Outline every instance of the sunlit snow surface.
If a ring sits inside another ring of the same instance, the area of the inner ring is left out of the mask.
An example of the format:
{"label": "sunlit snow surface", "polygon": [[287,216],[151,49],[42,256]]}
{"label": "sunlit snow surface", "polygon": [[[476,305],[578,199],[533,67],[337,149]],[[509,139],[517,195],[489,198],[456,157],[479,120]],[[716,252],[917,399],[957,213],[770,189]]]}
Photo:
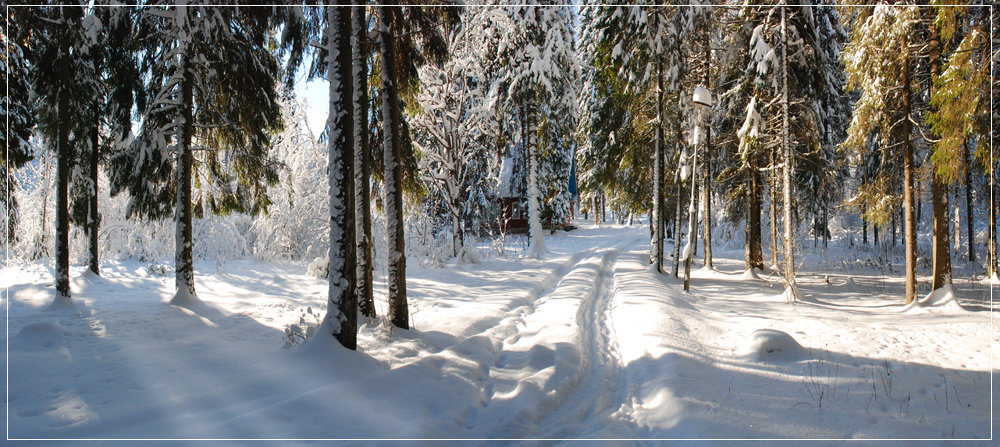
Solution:
{"label": "sunlit snow surface", "polygon": [[[344,351],[331,337],[314,338],[293,348],[285,347],[285,328],[325,308],[327,281],[306,274],[307,264],[261,264],[250,261],[196,264],[196,288],[203,305],[188,309],[165,304],[174,295],[172,275],[159,276],[140,263],[104,264],[101,278],[72,269],[73,307],[47,308],[54,292],[51,270],[36,264],[11,266],[0,272],[0,284],[9,287],[9,437],[14,438],[978,438],[990,438],[991,344],[999,333],[990,327],[989,282],[956,275],[953,300],[937,296],[904,310],[902,269],[867,262],[878,257],[875,251],[805,248],[798,284],[806,300],[786,304],[780,279],[766,272],[744,275],[741,248],[716,244],[715,270],[692,268],[691,295],[670,275],[656,275],[648,265],[648,227],[579,224],[580,229],[545,237],[550,253],[541,259],[491,256],[476,264],[407,268],[412,330],[389,330],[378,321],[362,321],[358,352]],[[384,272],[376,272],[376,310],[385,312]],[[923,296],[929,278],[921,274]]]}

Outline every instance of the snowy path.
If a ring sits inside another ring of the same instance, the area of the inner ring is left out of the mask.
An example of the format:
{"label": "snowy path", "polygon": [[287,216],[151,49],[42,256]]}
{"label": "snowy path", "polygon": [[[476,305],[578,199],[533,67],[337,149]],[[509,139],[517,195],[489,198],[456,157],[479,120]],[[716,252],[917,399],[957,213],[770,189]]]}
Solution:
{"label": "snowy path", "polygon": [[[511,418],[492,435],[499,437],[527,437],[558,438],[582,435],[593,418],[600,418],[621,400],[620,364],[612,338],[608,317],[612,293],[614,265],[620,253],[638,243],[638,238],[597,253],[587,250],[576,254],[553,274],[560,279],[554,287],[539,296],[529,315],[517,317],[516,322],[521,327],[516,334],[504,340],[504,346],[491,373],[494,402],[487,408],[485,420]],[[536,383],[537,390],[551,390],[544,394],[534,395],[523,391],[526,383]],[[604,436],[628,437],[631,433],[624,427]],[[516,410],[525,404],[531,407]]]}
{"label": "snowy path", "polygon": [[[359,335],[360,352],[347,352],[328,341],[283,348],[283,329],[310,309],[323,309],[327,283],[304,275],[304,266],[238,262],[198,268],[198,292],[207,305],[196,313],[166,305],[173,279],[150,273],[144,264],[105,265],[103,278],[73,277],[73,293],[81,313],[43,311],[52,294],[51,271],[36,265],[4,270],[0,280],[10,288],[10,436],[47,438],[196,437],[271,438],[800,438],[983,438],[989,436],[990,366],[998,354],[989,348],[1000,336],[989,320],[988,287],[972,280],[955,280],[964,306],[900,310],[901,280],[863,262],[864,252],[805,253],[806,262],[824,270],[800,272],[800,286],[811,301],[790,305],[782,300],[780,280],[767,274],[756,280],[743,274],[739,250],[716,250],[716,271],[695,268],[691,294],[683,293],[679,279],[649,271],[647,227],[584,226],[546,239],[552,253],[543,259],[491,258],[481,264],[430,268],[414,265],[408,269],[412,331],[389,330],[378,321],[364,321]],[[781,331],[802,347],[771,352],[753,344],[757,330]],[[384,289],[383,277],[376,277],[376,290]]]}

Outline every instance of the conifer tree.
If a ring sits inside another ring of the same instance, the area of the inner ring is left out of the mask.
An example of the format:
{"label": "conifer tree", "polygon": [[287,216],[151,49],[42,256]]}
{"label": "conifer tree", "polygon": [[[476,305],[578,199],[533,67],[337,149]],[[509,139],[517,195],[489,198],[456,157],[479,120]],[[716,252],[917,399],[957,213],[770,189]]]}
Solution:
{"label": "conifer tree", "polygon": [[[145,91],[147,106],[139,132],[134,139],[123,142],[111,158],[112,195],[127,190],[132,197],[128,211],[129,216],[161,218],[173,212],[176,228],[175,271],[177,292],[170,303],[183,306],[196,305],[193,270],[193,218],[208,213],[244,212],[254,214],[265,211],[268,205],[267,188],[278,180],[278,165],[268,153],[271,135],[282,128],[276,93],[277,61],[267,47],[273,24],[271,10],[264,8],[180,4],[174,5],[147,4],[140,7],[139,38],[149,46],[143,48],[146,84]],[[191,189],[195,182],[200,186],[197,193]]]}

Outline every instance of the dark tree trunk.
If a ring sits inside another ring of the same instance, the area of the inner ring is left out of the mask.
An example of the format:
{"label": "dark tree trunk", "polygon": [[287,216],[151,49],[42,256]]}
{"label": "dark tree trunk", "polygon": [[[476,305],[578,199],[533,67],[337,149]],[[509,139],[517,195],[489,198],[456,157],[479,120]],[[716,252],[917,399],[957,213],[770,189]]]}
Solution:
{"label": "dark tree trunk", "polygon": [[763,271],[764,267],[762,250],[761,213],[761,205],[759,185],[760,179],[760,173],[755,167],[751,167],[749,171],[747,187],[746,208],[746,232],[745,255],[745,268],[749,270],[755,268]]}
{"label": "dark tree trunk", "polygon": [[368,127],[368,79],[367,59],[368,55],[367,36],[368,27],[364,2],[357,2],[352,9],[353,35],[353,76],[354,160],[355,174],[354,178],[357,266],[357,295],[359,312],[373,319],[376,315],[373,296],[373,279],[370,198],[369,180],[370,176],[370,151]]}
{"label": "dark tree trunk", "polygon": [[775,149],[770,150],[770,165],[772,169],[769,172],[769,203],[770,211],[769,216],[771,251],[771,265],[777,268],[778,264],[778,258],[779,246],[777,243],[777,231],[776,184],[775,163]]}
{"label": "dark tree trunk", "polygon": [[196,297],[194,282],[193,263],[192,186],[193,153],[190,146],[194,127],[193,116],[193,83],[191,79],[194,74],[189,71],[187,55],[182,53],[180,66],[183,73],[181,82],[182,114],[178,137],[176,162],[177,166],[175,216],[175,284],[177,293],[171,303],[181,305],[187,304],[189,299]]}
{"label": "dark tree trunk", "polygon": [[892,247],[896,247],[897,243],[897,212],[894,208],[891,212],[891,220],[892,242]]}
{"label": "dark tree trunk", "polygon": [[867,220],[865,216],[866,212],[866,208],[867,207],[863,206],[861,215],[862,221],[862,243],[867,246],[868,240],[868,225]]}
{"label": "dark tree trunk", "polygon": [[89,165],[89,173],[92,189],[88,198],[87,230],[89,255],[89,269],[95,274],[99,275],[99,255],[98,238],[99,234],[100,216],[98,206],[98,173],[99,151],[99,122],[95,122],[93,132],[91,136],[91,147]]}
{"label": "dark tree trunk", "polygon": [[903,91],[903,97],[902,112],[905,118],[902,123],[904,178],[903,198],[904,220],[905,266],[905,300],[907,304],[913,301],[916,295],[916,225],[914,211],[915,197],[913,185],[914,179],[914,170],[913,149],[911,137],[911,122],[909,118],[912,112],[911,105],[910,71],[909,50],[909,39],[903,38],[903,69],[901,70]]}
{"label": "dark tree trunk", "polygon": [[406,290],[406,266],[402,203],[402,194],[401,119],[399,107],[399,92],[396,84],[397,76],[396,39],[393,35],[399,7],[380,6],[380,32],[383,90],[382,95],[385,177],[385,210],[388,229],[388,290],[389,316],[393,325],[405,329],[409,329],[409,317]]}
{"label": "dark tree trunk", "polygon": [[974,237],[973,208],[972,180],[971,176],[972,164],[968,144],[964,144],[964,159],[966,163],[965,176],[965,197],[968,256],[969,262],[975,262],[975,241]]}
{"label": "dark tree trunk", "polygon": [[[70,297],[69,274],[69,233],[70,229],[68,193],[70,170],[71,149],[69,145],[69,138],[68,93],[63,90],[58,93],[59,119],[57,130],[57,158],[56,175],[57,179],[56,198],[56,238],[55,243],[56,265],[56,295],[54,303],[68,302]],[[60,74],[63,79],[63,85],[68,85],[67,79],[70,75],[64,71]],[[67,48],[65,54],[69,54]]]}
{"label": "dark tree trunk", "polygon": [[[327,8],[328,42],[330,46],[328,65],[328,75],[330,94],[328,129],[328,153],[330,217],[329,285],[328,306],[326,318],[332,335],[346,348],[355,350],[357,346],[357,325],[358,301],[356,293],[357,266],[354,209],[354,163],[355,155],[353,101],[342,99],[353,98],[353,84],[351,40],[352,36],[351,9],[343,7],[345,1],[336,7]],[[342,98],[338,102],[332,98]]]}

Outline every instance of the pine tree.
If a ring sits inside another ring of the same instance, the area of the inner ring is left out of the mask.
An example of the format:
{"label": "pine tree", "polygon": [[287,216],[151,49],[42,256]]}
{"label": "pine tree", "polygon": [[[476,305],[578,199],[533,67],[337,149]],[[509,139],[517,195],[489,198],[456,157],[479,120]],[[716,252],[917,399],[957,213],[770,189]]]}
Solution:
{"label": "pine tree", "polygon": [[[140,38],[150,46],[143,48],[146,84],[145,90],[147,106],[139,133],[134,139],[122,143],[111,159],[112,195],[127,190],[133,198],[127,214],[161,219],[173,210],[176,229],[176,294],[170,303],[189,307],[198,302],[194,287],[192,218],[197,214],[239,212],[254,214],[265,211],[269,203],[267,188],[278,180],[278,165],[268,153],[271,134],[282,128],[276,94],[277,62],[266,46],[273,27],[271,11],[265,8],[243,8],[201,5],[166,6],[151,4],[140,8]],[[194,181],[200,185],[196,195],[192,188]]]}
{"label": "pine tree", "polygon": [[[861,158],[865,157],[870,147],[869,140],[872,136],[894,158],[901,156],[903,168],[902,178],[906,283],[905,302],[914,301],[916,293],[916,238],[915,205],[913,181],[915,169],[912,120],[914,115],[913,99],[914,83],[914,61],[910,51],[911,39],[915,32],[919,12],[913,7],[879,5],[874,7],[859,7],[852,10],[854,17],[850,43],[845,47],[843,55],[847,72],[848,87],[861,92],[843,147]],[[891,194],[892,189],[884,176],[880,175],[861,199],[876,206],[868,206],[868,213],[882,212],[887,217],[888,212],[880,210],[880,198]]]}
{"label": "pine tree", "polygon": [[31,75],[32,89],[39,104],[37,115],[39,130],[55,151],[57,158],[55,269],[56,296],[52,306],[71,305],[69,282],[69,230],[70,220],[69,193],[70,181],[81,176],[76,161],[82,147],[88,144],[87,137],[92,129],[90,107],[99,87],[93,64],[79,56],[90,46],[88,31],[94,27],[93,16],[86,15],[84,6],[33,6],[28,22],[33,30],[28,44],[31,48]]}
{"label": "pine tree", "polygon": [[0,20],[0,24],[6,32],[0,35],[0,44],[5,50],[0,56],[0,75],[8,88],[0,92],[0,102],[8,120],[6,129],[0,136],[0,175],[4,184],[4,193],[0,198],[0,203],[4,217],[4,229],[0,244],[10,247],[17,243],[18,203],[13,193],[18,187],[13,171],[27,164],[33,157],[28,141],[35,123],[34,113],[29,99],[31,94],[31,85],[29,77],[29,68],[30,52],[22,45],[31,29],[27,24],[30,19],[30,8],[9,8]]}
{"label": "pine tree", "polygon": [[[973,168],[972,154],[988,165],[989,142],[981,136],[989,132],[989,101],[980,93],[989,90],[989,65],[988,9],[982,3],[965,7],[938,6],[923,8],[923,23],[931,39],[927,49],[931,75],[928,84],[931,98],[926,120],[931,134],[936,137],[930,158],[933,166],[932,194],[964,178],[966,186],[966,199],[969,259],[974,262],[974,241],[972,233],[972,217],[971,172]],[[946,250],[940,250],[935,242],[935,288],[943,286],[950,271],[950,259],[946,259]],[[946,228],[948,216],[940,216],[939,207],[947,208],[942,200],[935,208],[935,224]]]}
{"label": "pine tree", "polygon": [[515,139],[514,161],[526,165],[527,177],[526,188],[528,203],[529,239],[528,256],[541,257],[547,252],[542,231],[542,205],[546,203],[553,219],[565,212],[564,208],[568,203],[565,195],[572,154],[572,132],[576,127],[577,87],[580,77],[571,33],[572,25],[572,11],[569,7],[532,4],[503,5],[506,16],[502,18],[509,32],[502,34],[496,48],[495,58],[502,62],[490,88],[491,102],[497,103],[520,127]]}

